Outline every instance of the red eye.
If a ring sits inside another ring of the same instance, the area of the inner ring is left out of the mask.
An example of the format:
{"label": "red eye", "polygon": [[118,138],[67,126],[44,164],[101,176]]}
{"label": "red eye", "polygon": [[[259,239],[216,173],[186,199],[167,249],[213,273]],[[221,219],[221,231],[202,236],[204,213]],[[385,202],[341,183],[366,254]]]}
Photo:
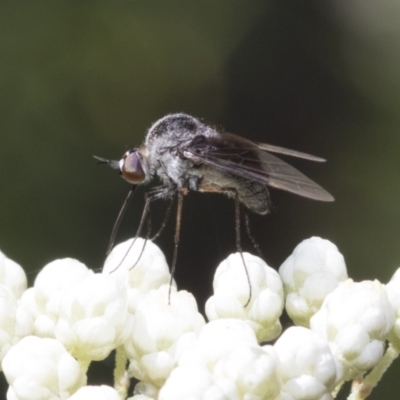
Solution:
{"label": "red eye", "polygon": [[142,183],[145,179],[145,174],[142,168],[141,162],[137,152],[133,151],[125,156],[120,162],[120,168],[122,177],[127,181],[132,184],[136,185]]}

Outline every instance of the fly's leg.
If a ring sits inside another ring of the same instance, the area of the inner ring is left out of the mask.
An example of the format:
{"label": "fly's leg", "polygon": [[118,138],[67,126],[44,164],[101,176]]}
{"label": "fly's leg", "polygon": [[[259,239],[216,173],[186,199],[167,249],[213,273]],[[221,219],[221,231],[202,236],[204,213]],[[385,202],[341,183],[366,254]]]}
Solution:
{"label": "fly's leg", "polygon": [[[151,233],[151,221],[150,206],[150,202],[149,205],[147,222],[147,231],[146,236],[143,243],[142,248],[140,252],[139,256],[136,261],[130,268],[130,270],[134,268],[137,265],[141,258],[143,254],[148,240]],[[134,242],[133,242],[128,251],[129,253],[129,251],[133,245]],[[128,253],[127,252],[124,258],[126,257]],[[137,237],[137,235],[134,240],[135,241]]]}
{"label": "fly's leg", "polygon": [[[142,214],[138,229],[134,238],[128,249],[118,265],[110,272],[113,272],[119,268],[124,261],[131,250],[134,244],[141,233],[142,230],[150,209],[150,205],[153,201],[170,196],[171,196],[171,193],[174,193],[175,189],[174,187],[169,187],[161,186],[155,188],[151,190],[145,194],[145,205]],[[144,250],[144,247],[146,243],[147,239],[146,239],[138,260],[135,262],[133,266],[137,264]]]}
{"label": "fly's leg", "polygon": [[240,254],[245,271],[248,284],[249,288],[249,296],[247,301],[243,307],[246,308],[249,304],[251,300],[252,294],[252,288],[250,280],[250,278],[247,266],[245,262],[241,245],[240,228],[240,205],[239,198],[237,190],[233,190],[235,195],[234,199],[235,203],[235,220],[236,242],[236,246],[237,250]]}
{"label": "fly's leg", "polygon": [[244,208],[245,224],[245,226],[247,234],[251,241],[257,253],[260,258],[264,258],[259,245],[256,241],[253,234],[252,233],[250,227],[250,223],[248,209],[246,208]]}
{"label": "fly's leg", "polygon": [[159,237],[165,227],[172,208],[174,197],[172,197],[169,204],[164,220],[160,228],[156,234],[152,237],[150,237],[151,235],[151,219],[150,202],[149,205],[147,223],[147,232],[146,237],[143,243],[141,251],[137,260],[132,266],[130,269],[133,269],[137,264],[140,260],[143,254],[148,240],[154,241],[155,239]]}
{"label": "fly's leg", "polygon": [[249,296],[246,302],[243,307],[246,308],[249,304],[251,300],[252,296],[252,288],[249,274],[247,266],[245,262],[241,245],[240,226],[240,205],[239,194],[236,188],[224,188],[213,186],[207,186],[205,185],[199,189],[204,192],[224,193],[228,193],[233,194],[234,198],[235,208],[235,222],[236,244],[236,248],[238,253],[240,254],[245,271],[246,277],[248,283],[249,291]]}
{"label": "fly's leg", "polygon": [[176,220],[176,226],[174,238],[174,251],[172,264],[171,269],[171,274],[169,287],[168,298],[168,304],[170,304],[172,284],[173,280],[173,277],[175,272],[177,259],[179,240],[180,237],[181,219],[183,203],[183,197],[184,193],[181,189],[178,193],[177,215]]}
{"label": "fly's leg", "polygon": [[131,189],[128,193],[128,194],[120,210],[116,220],[113,227],[106,254],[108,256],[110,253],[115,241],[116,235],[118,231],[120,224],[129,204],[134,192],[137,187],[136,185],[131,188]]}
{"label": "fly's leg", "polygon": [[156,240],[161,234],[166,226],[170,215],[171,213],[172,208],[175,196],[174,195],[171,199],[163,222],[157,233],[152,237],[149,239],[152,241]]}

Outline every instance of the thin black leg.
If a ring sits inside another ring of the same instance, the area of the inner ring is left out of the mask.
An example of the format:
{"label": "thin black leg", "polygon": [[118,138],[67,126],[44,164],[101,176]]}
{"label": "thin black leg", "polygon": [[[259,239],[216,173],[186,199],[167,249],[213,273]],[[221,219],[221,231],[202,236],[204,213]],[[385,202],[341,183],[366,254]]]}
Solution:
{"label": "thin black leg", "polygon": [[238,194],[238,193],[235,189],[234,193],[235,193],[234,201],[235,199],[235,222],[236,240],[236,244],[237,252],[239,252],[243,263],[249,288],[249,296],[247,301],[244,306],[245,309],[249,304],[251,300],[252,294],[252,287],[251,285],[249,273],[245,262],[241,245],[240,232],[240,204]]}
{"label": "thin black leg", "polygon": [[164,220],[161,226],[155,235],[149,239],[152,241],[156,240],[161,234],[166,226],[170,215],[171,213],[172,208],[175,196],[173,196],[170,201]]}
{"label": "thin black leg", "polygon": [[120,210],[116,220],[114,224],[109,242],[107,249],[106,255],[109,255],[113,246],[115,241],[116,235],[120,226],[120,224],[129,204],[129,203],[133,196],[132,196],[137,186],[133,186],[129,192]]}
{"label": "thin black leg", "polygon": [[254,236],[251,231],[250,225],[249,214],[247,209],[246,208],[244,209],[245,223],[246,231],[248,236],[252,242],[253,245],[257,253],[260,258],[264,258],[262,253],[260,247],[256,241]]}
{"label": "thin black leg", "polygon": [[[165,187],[161,186],[150,190],[149,192],[145,193],[145,205],[143,210],[141,219],[135,236],[131,244],[123,257],[120,262],[111,272],[113,272],[120,267],[123,262],[126,258],[140,234],[143,228],[147,216],[150,209],[150,203],[158,199],[163,198],[169,196],[172,190],[176,190],[173,188]],[[147,239],[146,237],[145,242],[139,257],[137,261],[135,262],[134,267],[140,259],[144,249]]]}
{"label": "thin black leg", "polygon": [[183,203],[183,193],[182,191],[178,191],[178,202],[177,209],[176,226],[174,238],[174,251],[172,264],[171,269],[171,273],[169,289],[168,296],[168,302],[170,305],[171,292],[172,284],[175,271],[176,267],[177,258],[179,241],[180,236],[181,220],[182,211]]}

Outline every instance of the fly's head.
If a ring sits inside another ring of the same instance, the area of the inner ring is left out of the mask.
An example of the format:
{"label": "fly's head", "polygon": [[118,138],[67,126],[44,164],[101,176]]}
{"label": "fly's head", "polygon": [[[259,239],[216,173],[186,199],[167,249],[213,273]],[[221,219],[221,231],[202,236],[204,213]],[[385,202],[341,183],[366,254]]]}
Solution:
{"label": "fly's head", "polygon": [[124,179],[129,183],[136,186],[150,179],[151,174],[150,173],[146,156],[147,154],[145,148],[136,148],[126,151],[123,156],[119,161],[115,160],[111,160],[95,156],[93,157],[99,160],[99,164],[106,164],[113,168],[118,170],[123,179]]}
{"label": "fly's head", "polygon": [[142,183],[149,177],[149,173],[146,159],[145,154],[146,152],[137,148],[126,151],[121,160],[118,162],[119,166],[120,175],[129,183],[134,185],[138,185]]}

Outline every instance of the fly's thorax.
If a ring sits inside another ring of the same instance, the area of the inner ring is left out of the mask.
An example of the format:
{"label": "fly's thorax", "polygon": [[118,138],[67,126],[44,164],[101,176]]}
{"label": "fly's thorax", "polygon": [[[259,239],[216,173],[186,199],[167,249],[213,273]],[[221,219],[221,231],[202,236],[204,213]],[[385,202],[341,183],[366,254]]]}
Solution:
{"label": "fly's thorax", "polygon": [[181,157],[178,152],[172,151],[160,152],[162,153],[157,155],[157,160],[155,169],[155,173],[166,183],[168,182],[170,183],[172,182],[178,186],[181,186],[182,181],[186,180],[186,176],[187,177],[193,173],[193,162]]}
{"label": "fly's thorax", "polygon": [[197,134],[209,128],[196,118],[183,113],[177,113],[175,114],[170,114],[159,120],[152,125],[149,130],[146,137],[145,144],[148,147],[156,147],[161,148],[178,146],[184,143],[189,143]]}
{"label": "fly's thorax", "polygon": [[148,164],[153,172],[160,177],[165,184],[169,184],[173,183],[179,187],[186,186],[182,183],[190,181],[192,176],[201,177],[198,166],[191,160],[184,157],[184,149],[192,143],[197,138],[204,136],[212,135],[215,131],[195,118],[186,114],[180,113],[168,115],[158,121],[150,128],[146,137],[145,144],[147,151]]}

